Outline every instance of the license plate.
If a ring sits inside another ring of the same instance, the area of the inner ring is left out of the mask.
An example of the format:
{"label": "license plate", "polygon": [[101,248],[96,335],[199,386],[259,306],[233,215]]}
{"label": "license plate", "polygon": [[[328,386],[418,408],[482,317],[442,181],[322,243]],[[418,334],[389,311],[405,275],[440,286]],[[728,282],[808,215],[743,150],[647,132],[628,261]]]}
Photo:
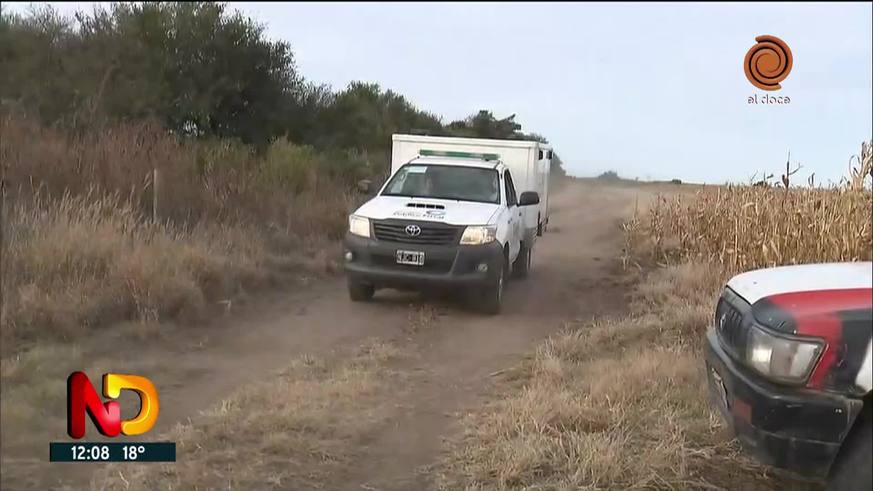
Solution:
{"label": "license plate", "polygon": [[715,389],[722,404],[725,409],[729,409],[728,399],[725,386],[721,376],[717,372],[715,369],[711,369],[711,375],[713,379],[714,383]]}
{"label": "license plate", "polygon": [[396,262],[399,264],[419,266],[423,266],[425,257],[424,252],[418,251],[414,251],[396,250]]}

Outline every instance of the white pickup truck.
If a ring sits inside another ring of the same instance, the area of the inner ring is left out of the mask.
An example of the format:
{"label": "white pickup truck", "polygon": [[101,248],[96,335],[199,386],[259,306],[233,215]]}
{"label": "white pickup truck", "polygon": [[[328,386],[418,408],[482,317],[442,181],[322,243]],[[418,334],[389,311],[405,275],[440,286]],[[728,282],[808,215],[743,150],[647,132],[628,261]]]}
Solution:
{"label": "white pickup truck", "polygon": [[[505,281],[508,276],[525,277],[530,267],[532,250],[536,236],[536,226],[527,226],[525,209],[540,204],[538,191],[516,189],[515,172],[506,165],[497,153],[453,150],[435,150],[428,147],[430,137],[416,137],[421,148],[413,158],[395,164],[392,174],[376,196],[349,216],[349,230],[345,239],[345,268],[350,298],[354,301],[369,301],[379,287],[420,290],[438,288],[469,291],[481,310],[494,315],[500,311]],[[493,149],[494,140],[478,147],[476,139],[466,139],[465,150]]]}

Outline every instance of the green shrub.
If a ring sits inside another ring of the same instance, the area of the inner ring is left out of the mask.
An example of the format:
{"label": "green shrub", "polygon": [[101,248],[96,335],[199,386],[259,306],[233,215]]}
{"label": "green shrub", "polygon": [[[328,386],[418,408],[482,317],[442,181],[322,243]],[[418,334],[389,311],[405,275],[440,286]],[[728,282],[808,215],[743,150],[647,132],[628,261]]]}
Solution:
{"label": "green shrub", "polygon": [[317,172],[320,166],[320,158],[312,147],[296,145],[283,137],[273,142],[268,149],[264,158],[259,167],[259,176],[262,182],[268,185],[281,187],[296,194],[314,187]]}

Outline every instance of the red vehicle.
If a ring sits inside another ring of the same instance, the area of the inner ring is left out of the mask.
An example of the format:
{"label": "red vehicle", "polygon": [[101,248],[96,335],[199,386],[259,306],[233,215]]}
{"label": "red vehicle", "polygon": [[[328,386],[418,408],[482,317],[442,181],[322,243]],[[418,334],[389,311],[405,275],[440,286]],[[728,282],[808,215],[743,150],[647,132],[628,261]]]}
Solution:
{"label": "red vehicle", "polygon": [[873,328],[873,262],[798,265],[757,270],[735,276],[727,284],[717,304],[713,325],[707,332],[705,347],[710,396],[744,448],[763,462],[810,476],[826,478],[831,489],[873,489],[871,477],[873,441],[871,343]]}

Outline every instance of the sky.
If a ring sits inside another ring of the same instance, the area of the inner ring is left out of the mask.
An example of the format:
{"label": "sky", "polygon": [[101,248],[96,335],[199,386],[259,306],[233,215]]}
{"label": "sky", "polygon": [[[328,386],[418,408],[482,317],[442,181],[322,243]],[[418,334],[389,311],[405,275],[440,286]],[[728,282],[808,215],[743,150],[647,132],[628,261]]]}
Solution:
{"label": "sky", "polygon": [[[848,172],[850,156],[859,152],[861,142],[873,136],[873,3],[804,3],[659,3],[232,3],[228,5],[265,24],[268,37],[290,42],[301,73],[309,80],[340,89],[357,80],[373,82],[402,94],[420,108],[440,116],[448,122],[487,108],[500,118],[515,114],[524,131],[546,135],[571,175],[590,176],[612,169],[624,177],[646,179],[680,179],[691,182],[746,182],[755,174],[783,172],[789,151],[793,165],[800,163],[799,179],[814,173],[817,182],[837,181]],[[766,92],[749,84],[742,67],[745,54],[764,33],[784,39],[793,53],[793,69],[778,92]],[[748,98],[757,94],[789,97],[789,104],[748,104]],[[92,9],[87,2],[54,5],[62,13]]]}

